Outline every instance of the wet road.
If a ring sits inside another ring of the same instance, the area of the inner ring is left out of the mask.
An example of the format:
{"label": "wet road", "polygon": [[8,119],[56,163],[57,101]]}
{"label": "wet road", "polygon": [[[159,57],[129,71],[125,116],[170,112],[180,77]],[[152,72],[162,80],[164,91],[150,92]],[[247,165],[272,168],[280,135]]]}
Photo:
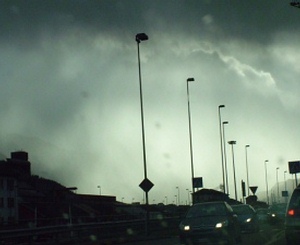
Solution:
{"label": "wet road", "polygon": [[[284,236],[284,230],[280,227],[268,226],[264,226],[259,232],[250,234],[243,234],[242,237],[242,244],[245,245],[254,245],[252,244],[261,245],[286,245],[285,239]],[[180,245],[178,237],[175,234],[174,236],[166,239],[153,239],[145,241],[139,241],[127,243],[125,244],[138,245]]]}

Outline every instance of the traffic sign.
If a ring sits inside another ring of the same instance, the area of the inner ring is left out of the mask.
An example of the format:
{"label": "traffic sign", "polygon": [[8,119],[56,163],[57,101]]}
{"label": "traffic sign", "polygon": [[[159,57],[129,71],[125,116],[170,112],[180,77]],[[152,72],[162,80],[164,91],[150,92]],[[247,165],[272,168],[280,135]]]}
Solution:
{"label": "traffic sign", "polygon": [[251,191],[253,194],[254,196],[257,190],[258,186],[251,186],[249,187]]}
{"label": "traffic sign", "polygon": [[299,173],[300,171],[300,161],[290,161],[288,162],[289,164],[289,170],[290,174]]}
{"label": "traffic sign", "polygon": [[203,186],[203,181],[202,177],[196,177],[194,178],[193,179],[193,188],[202,188]]}
{"label": "traffic sign", "polygon": [[288,191],[282,191],[282,197],[288,197],[289,195],[288,196]]}
{"label": "traffic sign", "polygon": [[140,184],[141,185],[139,185],[142,190],[146,192],[149,192],[150,190],[154,185],[149,179],[145,178]]}

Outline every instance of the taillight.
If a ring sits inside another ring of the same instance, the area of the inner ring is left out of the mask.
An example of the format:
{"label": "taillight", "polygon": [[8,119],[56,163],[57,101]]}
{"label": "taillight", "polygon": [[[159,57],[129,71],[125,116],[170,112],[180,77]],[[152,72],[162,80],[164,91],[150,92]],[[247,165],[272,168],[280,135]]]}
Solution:
{"label": "taillight", "polygon": [[291,210],[287,210],[289,211],[287,212],[289,216],[294,216],[295,214],[295,210],[293,209],[289,209]]}

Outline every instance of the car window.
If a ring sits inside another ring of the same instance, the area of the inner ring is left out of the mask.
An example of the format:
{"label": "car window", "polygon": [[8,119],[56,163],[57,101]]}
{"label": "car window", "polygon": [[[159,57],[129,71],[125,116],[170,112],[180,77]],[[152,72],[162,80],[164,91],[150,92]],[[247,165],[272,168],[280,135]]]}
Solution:
{"label": "car window", "polygon": [[289,204],[289,208],[300,208],[300,192],[299,190],[295,190],[292,196]]}
{"label": "car window", "polygon": [[188,218],[191,217],[203,216],[220,215],[225,215],[226,213],[226,209],[224,205],[222,204],[212,204],[208,205],[196,205],[191,208],[188,212],[186,217]]}

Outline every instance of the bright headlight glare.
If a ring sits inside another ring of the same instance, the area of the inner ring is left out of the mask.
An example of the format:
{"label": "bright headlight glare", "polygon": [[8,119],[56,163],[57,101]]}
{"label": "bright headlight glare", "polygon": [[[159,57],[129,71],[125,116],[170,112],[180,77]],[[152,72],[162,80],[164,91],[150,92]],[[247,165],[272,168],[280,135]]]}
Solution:
{"label": "bright headlight glare", "polygon": [[190,226],[188,225],[181,224],[180,227],[181,230],[185,231],[189,231],[190,230]]}
{"label": "bright headlight glare", "polygon": [[228,225],[228,221],[226,220],[227,221],[220,222],[215,225],[215,228],[220,228],[224,227]]}
{"label": "bright headlight glare", "polygon": [[223,227],[223,223],[217,223],[215,227],[218,228],[219,228]]}
{"label": "bright headlight glare", "polygon": [[245,221],[248,223],[251,222],[251,218],[249,218]]}
{"label": "bright headlight glare", "polygon": [[272,214],[272,217],[275,217],[276,215],[277,214]]}
{"label": "bright headlight glare", "polygon": [[188,231],[190,230],[190,226],[189,225],[185,225],[183,228],[183,230]]}

